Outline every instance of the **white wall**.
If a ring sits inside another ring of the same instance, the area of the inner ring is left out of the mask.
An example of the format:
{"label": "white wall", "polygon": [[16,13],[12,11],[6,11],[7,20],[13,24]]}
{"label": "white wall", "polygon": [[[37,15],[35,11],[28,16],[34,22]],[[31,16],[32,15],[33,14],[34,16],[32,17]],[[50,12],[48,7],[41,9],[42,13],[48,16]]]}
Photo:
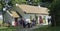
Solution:
{"label": "white wall", "polygon": [[13,16],[12,18],[10,14],[6,12],[4,15],[4,22],[6,23],[10,22],[11,24],[13,20],[14,22],[14,20]]}
{"label": "white wall", "polygon": [[37,14],[38,18],[38,24],[40,24],[39,20],[39,16],[42,16],[43,19],[45,15],[45,21],[44,19],[43,21],[43,25],[48,25],[48,15],[46,15]]}
{"label": "white wall", "polygon": [[4,16],[0,15],[0,19],[3,19],[3,17]]}
{"label": "white wall", "polygon": [[[48,15],[46,15],[36,14],[38,18],[37,22],[39,23],[37,24],[41,24],[39,22],[39,16],[43,16],[41,17],[44,18],[44,15],[46,20],[43,21],[43,25],[48,25]],[[30,16],[33,16],[31,17],[35,19],[35,14],[25,14],[24,17],[26,19],[30,19]],[[46,22],[46,23],[45,24],[45,22]]]}
{"label": "white wall", "polygon": [[3,21],[3,17],[1,13],[0,15],[0,23],[1,25]]}
{"label": "white wall", "polygon": [[32,16],[32,20],[34,18],[35,20],[35,14],[25,14],[24,17],[26,19],[30,19],[30,16]]}

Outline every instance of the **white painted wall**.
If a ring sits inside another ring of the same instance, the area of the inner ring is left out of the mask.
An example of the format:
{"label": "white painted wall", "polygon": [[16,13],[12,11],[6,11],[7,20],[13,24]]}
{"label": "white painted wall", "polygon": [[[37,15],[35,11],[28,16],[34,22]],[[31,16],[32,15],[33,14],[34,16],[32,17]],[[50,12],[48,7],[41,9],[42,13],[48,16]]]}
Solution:
{"label": "white painted wall", "polygon": [[0,15],[0,19],[3,19],[3,17],[4,16]]}
{"label": "white painted wall", "polygon": [[[43,20],[43,25],[48,25],[48,15],[46,15],[37,14],[38,18],[38,24],[40,24],[39,20],[39,16],[43,16],[41,17],[44,18],[44,15],[46,20]],[[45,24],[45,22],[46,22],[46,23]]]}
{"label": "white painted wall", "polygon": [[0,15],[0,23],[1,25],[3,21],[3,17],[1,13]]}
{"label": "white painted wall", "polygon": [[[38,24],[40,24],[39,21],[39,16],[43,16],[41,17],[44,18],[44,15],[46,20],[44,20],[42,25],[48,25],[48,15],[46,15],[36,14],[38,17],[38,21],[37,19]],[[30,21],[30,16],[33,16],[31,17],[35,19],[35,14],[25,14],[24,17],[27,21],[28,18]],[[46,23],[45,24],[45,22],[46,22]]]}
{"label": "white painted wall", "polygon": [[34,18],[35,20],[35,14],[25,14],[24,17],[26,19],[30,19],[30,16],[32,16],[32,20]]}

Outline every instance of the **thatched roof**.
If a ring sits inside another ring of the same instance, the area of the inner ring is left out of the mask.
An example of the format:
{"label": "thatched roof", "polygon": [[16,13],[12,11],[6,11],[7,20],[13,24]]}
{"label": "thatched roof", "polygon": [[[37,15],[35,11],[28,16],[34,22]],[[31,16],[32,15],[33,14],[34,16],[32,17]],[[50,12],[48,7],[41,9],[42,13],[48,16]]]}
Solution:
{"label": "thatched roof", "polygon": [[16,13],[17,12],[12,10],[12,9],[8,11],[7,11],[11,16],[15,18],[19,17],[20,16]]}
{"label": "thatched roof", "polygon": [[39,7],[35,6],[26,5],[22,4],[23,5],[17,5],[17,7],[20,7],[18,8],[23,9],[21,10],[27,13],[36,13],[45,14],[49,14],[48,11],[48,9],[43,7]]}

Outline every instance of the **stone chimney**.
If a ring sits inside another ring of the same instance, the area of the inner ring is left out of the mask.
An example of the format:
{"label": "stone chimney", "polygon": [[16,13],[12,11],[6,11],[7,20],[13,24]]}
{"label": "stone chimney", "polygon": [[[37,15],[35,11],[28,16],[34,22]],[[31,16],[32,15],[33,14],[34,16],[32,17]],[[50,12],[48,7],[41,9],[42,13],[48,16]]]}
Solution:
{"label": "stone chimney", "polygon": [[39,3],[38,5],[39,9],[41,7]]}

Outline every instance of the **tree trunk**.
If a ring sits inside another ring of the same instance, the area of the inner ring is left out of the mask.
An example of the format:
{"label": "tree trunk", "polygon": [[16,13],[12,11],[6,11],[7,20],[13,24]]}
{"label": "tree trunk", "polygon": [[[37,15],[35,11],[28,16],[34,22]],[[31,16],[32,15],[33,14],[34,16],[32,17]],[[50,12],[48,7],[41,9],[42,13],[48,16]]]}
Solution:
{"label": "tree trunk", "polygon": [[51,26],[56,26],[56,24],[55,15],[54,14],[50,17],[52,17],[51,20]]}
{"label": "tree trunk", "polygon": [[51,26],[54,26],[54,18],[53,20],[54,17],[52,15],[51,22]]}
{"label": "tree trunk", "polygon": [[56,22],[56,26],[60,26],[60,16],[56,16],[56,20],[55,18]]}

